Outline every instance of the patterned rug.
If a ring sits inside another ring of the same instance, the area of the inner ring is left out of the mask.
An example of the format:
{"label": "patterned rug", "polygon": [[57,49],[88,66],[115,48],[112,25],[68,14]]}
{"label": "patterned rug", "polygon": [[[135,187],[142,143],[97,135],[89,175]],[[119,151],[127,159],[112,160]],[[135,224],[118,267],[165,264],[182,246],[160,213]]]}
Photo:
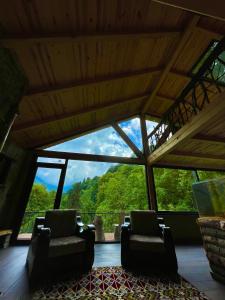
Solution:
{"label": "patterned rug", "polygon": [[62,299],[99,300],[103,299],[118,300],[135,300],[139,299],[148,300],[164,300],[173,299],[182,300],[186,299],[195,300],[203,300],[208,298],[180,276],[174,282],[170,278],[165,276],[161,277],[151,276],[152,277],[144,276],[136,276],[131,273],[125,271],[120,267],[101,267],[99,268],[95,268],[90,272],[79,279],[72,279],[55,284],[41,289],[35,292],[32,298],[33,300],[42,299]]}

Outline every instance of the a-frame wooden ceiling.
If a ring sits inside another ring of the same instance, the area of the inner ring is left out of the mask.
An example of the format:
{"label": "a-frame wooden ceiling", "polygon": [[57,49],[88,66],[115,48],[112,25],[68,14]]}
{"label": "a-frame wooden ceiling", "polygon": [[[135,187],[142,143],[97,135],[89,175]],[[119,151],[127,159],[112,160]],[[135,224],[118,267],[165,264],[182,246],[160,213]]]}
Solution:
{"label": "a-frame wooden ceiling", "polygon": [[136,114],[144,113],[153,117],[160,118],[175,101],[185,86],[191,79],[190,70],[213,39],[220,40],[225,32],[225,22],[219,6],[217,12],[209,6],[209,12],[206,5],[202,11],[198,7],[194,10],[195,1],[187,1],[191,7],[186,10],[179,8],[155,1],[145,0],[116,0],[62,1],[58,0],[32,1],[24,1],[3,1],[0,5],[0,22],[1,44],[11,49],[16,53],[29,81],[29,85],[20,105],[20,113],[11,132],[12,139],[21,146],[27,148],[34,148],[54,143],[83,133],[90,130]]}

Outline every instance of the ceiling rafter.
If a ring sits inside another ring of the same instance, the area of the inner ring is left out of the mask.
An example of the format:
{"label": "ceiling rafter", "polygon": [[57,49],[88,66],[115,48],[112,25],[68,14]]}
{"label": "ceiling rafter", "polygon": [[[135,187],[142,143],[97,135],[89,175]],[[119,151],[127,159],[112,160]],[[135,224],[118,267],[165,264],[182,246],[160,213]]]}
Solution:
{"label": "ceiling rafter", "polygon": [[116,123],[112,123],[112,126],[114,129],[120,136],[124,141],[130,148],[135,154],[137,157],[142,158],[143,158],[143,154],[138,148],[132,141],[120,126]]}
{"label": "ceiling rafter", "polygon": [[[103,129],[110,126],[108,119],[107,121],[105,121],[99,122],[95,124],[91,124],[87,126],[77,130],[70,130],[72,131],[66,133],[62,133],[59,137],[59,135],[56,137],[51,137],[45,140],[33,141],[35,142],[27,146],[27,148],[34,149],[34,148],[43,149],[47,147],[53,146],[59,143],[65,142],[74,138],[75,138],[88,134],[97,130]],[[131,112],[133,113],[121,115],[111,118],[111,122],[119,122],[127,120],[133,117],[139,116],[138,115],[138,113],[139,112],[135,113]]]}
{"label": "ceiling rafter", "polygon": [[61,85],[52,86],[44,87],[45,88],[32,89],[27,92],[25,96],[36,96],[46,94],[51,94],[57,92],[63,92],[79,87],[86,87],[99,84],[103,84],[124,79],[137,78],[140,76],[152,74],[160,72],[162,69],[162,67],[154,67],[152,68],[148,68],[141,70],[116,74],[111,75],[107,76],[103,76],[98,78],[86,80],[76,81]]}
{"label": "ceiling rafter", "polygon": [[215,136],[210,136],[202,134],[198,134],[193,137],[192,136],[192,140],[203,141],[204,143],[204,141],[208,143],[211,143],[220,145],[222,145],[220,144],[225,145],[225,138],[223,138]]}
{"label": "ceiling rafter", "polygon": [[1,42],[5,47],[9,47],[22,46],[29,44],[42,43],[42,44],[51,43],[76,43],[92,41],[110,41],[117,40],[115,41],[124,40],[132,40],[149,39],[153,39],[165,37],[169,37],[173,38],[177,37],[180,33],[180,31],[173,29],[157,30],[149,30],[145,32],[114,32],[94,33],[96,32],[88,33],[69,34],[59,35],[61,34],[53,35],[36,35],[38,36],[30,35],[18,35],[6,36],[1,38]]}
{"label": "ceiling rafter", "polygon": [[174,162],[170,162],[162,160],[153,165],[153,167],[157,167],[164,168],[162,167],[169,168],[180,168],[195,169],[201,169],[217,171],[220,170],[225,171],[225,165],[223,166],[220,161],[219,164],[215,166],[215,160],[213,166],[211,164],[195,162],[196,163],[186,162],[178,162],[180,163]]}
{"label": "ceiling rafter", "polygon": [[179,40],[176,48],[168,62],[168,63],[162,72],[160,77],[155,87],[144,105],[142,112],[144,113],[147,111],[153,100],[157,94],[164,81],[171,69],[178,57],[184,46],[188,40],[198,22],[200,18],[200,16],[194,15],[189,22],[186,28],[182,34]]}
{"label": "ceiling rafter", "polygon": [[192,0],[151,0],[153,1],[162,4],[174,7],[188,11],[189,11],[203,15],[224,21],[225,19],[224,4],[223,0],[213,0],[215,1],[209,0],[200,1]]}
{"label": "ceiling rafter", "polygon": [[225,162],[225,154],[223,155],[207,154],[203,153],[199,153],[188,151],[180,151],[176,150],[169,153],[169,155],[183,156],[197,158],[209,159],[220,160],[224,160]]}
{"label": "ceiling rafter", "polygon": [[42,119],[34,120],[27,122],[15,124],[12,129],[14,132],[19,131],[25,130],[33,128],[44,125],[49,123],[58,121],[66,119],[80,116],[86,114],[101,111],[99,110],[109,109],[122,105],[124,105],[132,103],[136,101],[141,101],[149,95],[145,92],[144,94],[140,94],[135,96],[136,97],[131,97],[123,99],[117,99],[116,101],[104,103],[101,105],[97,105],[90,107],[86,107],[79,110],[67,112],[62,114],[57,115],[53,115]]}

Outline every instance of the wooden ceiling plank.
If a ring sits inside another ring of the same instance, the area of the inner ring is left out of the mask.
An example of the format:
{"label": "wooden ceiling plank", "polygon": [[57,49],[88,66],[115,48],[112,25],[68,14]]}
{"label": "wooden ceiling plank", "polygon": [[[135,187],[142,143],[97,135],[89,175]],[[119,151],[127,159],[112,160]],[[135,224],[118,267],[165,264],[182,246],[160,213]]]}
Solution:
{"label": "wooden ceiling plank", "polygon": [[217,166],[216,167],[214,161],[213,164],[207,163],[201,164],[203,163],[196,163],[191,162],[185,163],[186,162],[179,163],[181,162],[173,162],[169,161],[169,157],[167,161],[163,160],[153,165],[153,167],[161,167],[170,168],[181,168],[196,169],[200,169],[217,171],[218,170],[225,171],[225,164],[224,166],[220,164]]}
{"label": "wooden ceiling plank", "polygon": [[[29,145],[27,145],[27,148],[33,149],[38,148],[44,148],[43,149],[48,147],[53,146],[59,143],[65,142],[74,138],[76,138],[84,135],[110,126],[110,124],[108,120],[107,121],[103,121],[96,124],[92,124],[87,126],[80,129],[69,131],[71,132],[63,133],[63,134],[56,137],[52,137],[48,139],[44,140],[35,141],[35,142]],[[111,122],[119,122],[130,119],[130,118],[138,116],[138,112],[134,114],[132,111],[132,113],[125,115],[121,115],[117,117],[111,118]]]}
{"label": "wooden ceiling plank", "polygon": [[30,129],[50,123],[62,120],[69,118],[81,116],[82,115],[91,113],[96,112],[101,110],[110,109],[120,105],[127,104],[134,102],[139,100],[140,101],[148,96],[148,94],[141,94],[134,97],[129,98],[125,99],[118,99],[115,101],[109,103],[105,103],[101,105],[97,105],[87,108],[86,107],[80,110],[76,111],[72,111],[65,113],[57,115],[49,116],[49,117],[37,120],[31,120],[33,121],[23,123],[15,124],[12,129],[13,132]]}
{"label": "wooden ceiling plank", "polygon": [[225,145],[225,138],[218,137],[216,136],[211,136],[202,134],[198,134],[193,137],[192,136],[192,140],[202,141],[205,142],[203,141],[210,143],[221,145]]}
{"label": "wooden ceiling plank", "polygon": [[183,33],[182,34],[177,46],[166,66],[162,73],[161,74],[160,78],[156,85],[156,86],[150,95],[148,99],[147,99],[142,111],[144,113],[147,111],[153,100],[157,94],[164,81],[171,69],[177,59],[179,55],[183,49],[184,46],[190,37],[190,36],[198,22],[200,18],[200,17],[196,15],[192,17]]}
{"label": "wooden ceiling plank", "polygon": [[37,156],[45,157],[50,158],[56,158],[74,160],[90,161],[103,162],[119,163],[138,164],[144,164],[144,160],[140,158],[123,157],[113,156],[104,155],[90,154],[76,153],[64,152],[56,151],[40,150],[36,150],[35,152]]}
{"label": "wooden ceiling plank", "polygon": [[218,155],[202,153],[198,153],[189,151],[180,151],[174,150],[176,151],[172,151],[170,154],[178,156],[183,156],[199,158],[213,159],[218,160],[225,160],[225,155]]}
{"label": "wooden ceiling plank", "polygon": [[70,34],[58,35],[31,35],[29,36],[17,35],[5,37],[1,38],[1,43],[6,47],[10,47],[25,46],[34,44],[59,43],[77,43],[93,41],[108,41],[133,40],[150,39],[154,39],[166,37],[173,38],[177,37],[180,33],[180,31],[172,29],[167,29],[165,30],[159,30],[157,31],[153,30],[149,30],[146,32],[119,32],[97,33],[83,33],[75,35]]}
{"label": "wooden ceiling plank", "polygon": [[196,13],[206,16],[210,17],[224,21],[225,19],[224,1],[222,0],[213,0],[215,1],[209,0],[204,0],[200,1],[192,0],[151,0],[153,1],[162,4],[178,8]]}
{"label": "wooden ceiling plank", "polygon": [[225,103],[224,99],[225,95],[225,91],[216,95],[212,102],[205,107],[205,109],[195,116],[186,124],[179,130],[167,141],[152,153],[149,155],[148,160],[149,164],[152,164],[164,157],[167,154],[172,151],[178,146],[182,145],[187,139],[191,138],[204,129],[208,124],[212,123],[225,115]]}
{"label": "wooden ceiling plank", "polygon": [[143,158],[143,154],[142,153],[138,148],[131,140],[123,130],[117,123],[112,123],[112,126],[114,129],[120,136],[124,141],[131,149],[134,152],[136,156],[141,158],[142,156]]}
{"label": "wooden ceiling plank", "polygon": [[37,96],[55,93],[56,92],[64,92],[77,87],[84,87],[91,86],[99,84],[103,84],[108,83],[114,81],[133,78],[137,78],[140,76],[152,74],[160,72],[163,69],[159,67],[155,67],[153,68],[149,68],[141,70],[131,72],[123,73],[116,74],[108,76],[102,76],[101,78],[93,79],[86,80],[73,82],[62,85],[52,86],[44,87],[46,88],[33,89],[27,92],[25,96]]}

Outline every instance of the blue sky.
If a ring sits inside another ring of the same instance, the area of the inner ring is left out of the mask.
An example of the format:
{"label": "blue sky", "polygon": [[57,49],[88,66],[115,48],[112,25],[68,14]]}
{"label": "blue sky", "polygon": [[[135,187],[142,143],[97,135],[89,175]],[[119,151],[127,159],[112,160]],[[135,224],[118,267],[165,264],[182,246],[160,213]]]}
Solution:
{"label": "blue sky", "polygon": [[[111,126],[97,131],[71,140],[48,148],[46,150],[83,153],[94,154],[100,154],[104,155],[128,157],[134,156],[132,151],[115,131]],[[108,168],[116,164],[97,162],[75,161],[69,161],[65,180],[64,191],[68,190],[73,183],[81,181],[86,177],[92,178],[95,176],[100,176],[106,172]],[[142,145],[140,125],[140,118],[135,118],[122,122],[119,124],[124,131],[140,150],[142,150]],[[49,190],[54,189],[58,185],[59,174],[58,170],[42,168],[38,170],[37,176],[35,181],[46,185]],[[148,133],[152,131],[157,124],[153,122],[148,121],[146,122]],[[44,159],[44,161],[52,162],[52,159]],[[54,159],[54,161],[61,162],[57,159]]]}

